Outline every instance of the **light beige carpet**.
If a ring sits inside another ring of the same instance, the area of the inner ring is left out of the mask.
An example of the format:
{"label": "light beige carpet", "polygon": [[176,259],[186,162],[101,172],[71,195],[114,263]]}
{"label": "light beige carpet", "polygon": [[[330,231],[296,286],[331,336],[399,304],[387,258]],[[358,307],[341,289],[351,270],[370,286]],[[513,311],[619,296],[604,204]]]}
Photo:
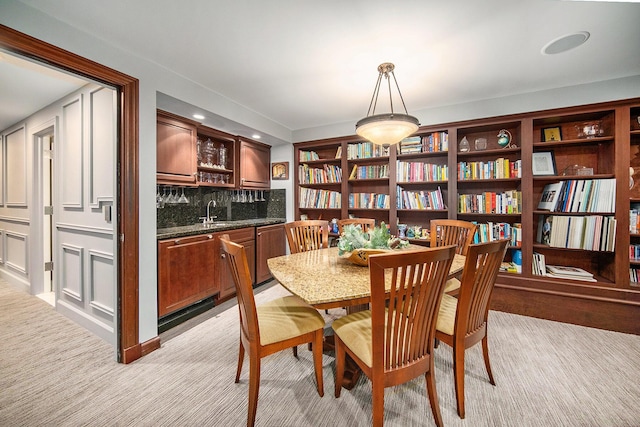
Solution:
{"label": "light beige carpet", "polygon": [[[58,314],[45,302],[0,283],[0,426],[241,426],[246,424],[247,394],[247,371],[238,385],[234,381],[238,341],[238,312],[233,303],[227,303],[228,309],[214,316],[204,315],[177,333],[163,335],[163,343],[160,349],[129,365],[116,364],[112,349],[102,341]],[[640,337],[495,312],[490,315],[490,349],[497,387],[489,385],[483,366],[480,347],[469,350],[466,365],[466,420],[459,419],[456,412],[450,349],[443,344],[436,351],[436,381],[445,426],[640,426]],[[300,347],[298,361],[287,351],[264,359],[256,426],[368,426],[371,422],[371,384],[363,377],[353,391],[344,391],[338,400],[333,397],[334,362],[331,356],[324,356],[325,397],[320,398],[315,391],[311,353]],[[405,385],[387,389],[385,396],[385,426],[430,426],[433,420],[421,377]],[[256,300],[265,301],[287,292],[277,284],[259,294]]]}

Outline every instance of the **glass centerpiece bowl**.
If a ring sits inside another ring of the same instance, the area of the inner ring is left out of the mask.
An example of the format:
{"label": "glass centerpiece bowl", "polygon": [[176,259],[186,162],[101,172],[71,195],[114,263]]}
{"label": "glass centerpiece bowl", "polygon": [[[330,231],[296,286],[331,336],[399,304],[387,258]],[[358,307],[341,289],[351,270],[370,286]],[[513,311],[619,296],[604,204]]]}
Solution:
{"label": "glass centerpiece bowl", "polygon": [[409,245],[408,241],[391,235],[389,230],[383,221],[380,225],[375,227],[368,232],[364,232],[360,225],[345,225],[341,234],[337,241],[338,251],[338,255],[357,265],[364,266],[368,266],[368,258],[370,255],[387,252],[392,250],[405,248]]}

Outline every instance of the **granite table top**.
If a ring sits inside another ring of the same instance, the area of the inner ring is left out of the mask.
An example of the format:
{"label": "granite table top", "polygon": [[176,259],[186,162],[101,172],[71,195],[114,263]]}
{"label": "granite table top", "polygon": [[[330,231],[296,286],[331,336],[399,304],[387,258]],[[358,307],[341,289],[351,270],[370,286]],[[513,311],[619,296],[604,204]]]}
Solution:
{"label": "granite table top", "polygon": [[169,239],[188,236],[218,232],[231,230],[250,227],[258,227],[268,225],[278,224],[287,222],[285,218],[263,218],[259,219],[253,219],[230,221],[218,221],[208,225],[198,224],[166,228],[157,230],[157,240]]}
{"label": "granite table top", "polygon": [[[272,258],[266,261],[273,276],[282,286],[308,303],[319,309],[336,308],[368,303],[370,298],[370,280],[368,267],[355,265],[346,259],[339,256],[337,247],[315,250]],[[464,256],[456,254],[450,270],[450,276],[454,276],[462,271],[465,260]],[[413,246],[409,249],[426,248],[419,246]]]}

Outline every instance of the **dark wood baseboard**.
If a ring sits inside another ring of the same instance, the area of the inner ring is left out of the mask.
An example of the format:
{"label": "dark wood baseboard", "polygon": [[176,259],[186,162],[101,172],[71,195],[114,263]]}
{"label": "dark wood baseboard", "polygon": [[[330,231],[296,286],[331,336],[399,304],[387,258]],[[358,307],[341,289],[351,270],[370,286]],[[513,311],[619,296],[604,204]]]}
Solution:
{"label": "dark wood baseboard", "polygon": [[640,335],[640,294],[636,292],[629,292],[620,289],[591,286],[586,293],[584,287],[590,285],[544,281],[545,285],[538,279],[532,279],[532,283],[497,283],[492,296],[491,309],[494,310],[561,322],[631,334]]}
{"label": "dark wood baseboard", "polygon": [[140,358],[141,356],[141,344],[136,344],[136,345],[123,349],[121,353],[122,355],[122,360],[119,360],[120,363],[128,364]]}
{"label": "dark wood baseboard", "polygon": [[141,344],[141,357],[146,355],[160,348],[161,344],[160,338],[161,337],[157,336]]}

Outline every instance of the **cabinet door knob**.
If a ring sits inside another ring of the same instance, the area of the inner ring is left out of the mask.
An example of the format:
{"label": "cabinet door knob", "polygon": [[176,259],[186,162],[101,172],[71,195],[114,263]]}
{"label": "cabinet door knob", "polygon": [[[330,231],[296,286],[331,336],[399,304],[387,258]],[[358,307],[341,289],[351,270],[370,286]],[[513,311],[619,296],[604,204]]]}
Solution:
{"label": "cabinet door knob", "polygon": [[213,235],[210,234],[208,235],[207,236],[208,239],[213,239]]}
{"label": "cabinet door knob", "polygon": [[224,253],[221,254],[221,259],[225,259],[226,258],[226,254]]}
{"label": "cabinet door knob", "polygon": [[177,245],[181,244],[181,239],[177,239],[173,242]]}

